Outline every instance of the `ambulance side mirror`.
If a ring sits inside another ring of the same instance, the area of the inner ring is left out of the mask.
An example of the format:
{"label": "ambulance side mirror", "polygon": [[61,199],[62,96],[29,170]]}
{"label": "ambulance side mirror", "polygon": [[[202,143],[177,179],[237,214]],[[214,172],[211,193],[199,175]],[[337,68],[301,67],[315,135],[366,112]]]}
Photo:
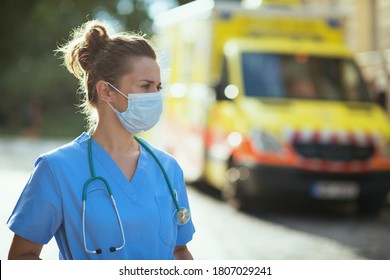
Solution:
{"label": "ambulance side mirror", "polygon": [[387,104],[387,95],[385,91],[380,91],[376,93],[375,99],[376,103],[380,105],[385,111],[388,111]]}
{"label": "ambulance side mirror", "polygon": [[216,94],[216,99],[217,101],[221,101],[232,100],[227,93],[226,89],[229,87],[229,79],[228,75],[227,62],[226,58],[224,58],[221,70],[221,74],[220,79],[217,85],[214,86],[214,87]]}
{"label": "ambulance side mirror", "polygon": [[225,87],[217,88],[217,87],[215,88],[217,100],[220,101],[226,100],[231,101],[235,99],[239,94],[239,90],[238,87],[233,84],[230,84]]}
{"label": "ambulance side mirror", "polygon": [[226,97],[225,92],[226,85],[224,85],[221,83],[217,85],[214,88],[216,95],[216,100],[219,101],[223,101],[230,100],[230,99]]}

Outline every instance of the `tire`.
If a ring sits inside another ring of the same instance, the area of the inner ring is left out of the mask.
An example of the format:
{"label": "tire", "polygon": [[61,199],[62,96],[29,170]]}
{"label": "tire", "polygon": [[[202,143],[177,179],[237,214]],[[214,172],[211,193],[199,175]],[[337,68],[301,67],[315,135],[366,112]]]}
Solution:
{"label": "tire", "polygon": [[386,196],[384,195],[382,196],[369,196],[367,197],[363,196],[359,198],[358,203],[358,212],[363,215],[370,216],[374,216],[379,215],[379,214],[382,210],[385,204],[385,200]]}
{"label": "tire", "polygon": [[254,201],[247,196],[243,192],[243,185],[242,187],[243,182],[240,178],[239,166],[232,161],[234,160],[230,160],[228,166],[229,166],[227,171],[226,178],[227,176],[226,182],[227,182],[222,192],[222,199],[228,203],[232,207],[237,210],[244,211],[249,211],[253,209]]}

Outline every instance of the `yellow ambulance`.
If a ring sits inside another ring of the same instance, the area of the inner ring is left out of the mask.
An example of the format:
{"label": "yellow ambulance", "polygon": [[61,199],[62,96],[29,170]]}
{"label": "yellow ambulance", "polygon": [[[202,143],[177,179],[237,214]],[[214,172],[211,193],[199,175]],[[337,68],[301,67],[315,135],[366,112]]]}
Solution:
{"label": "yellow ambulance", "polygon": [[390,121],[384,110],[374,101],[354,60],[353,52],[345,45],[342,22],[335,14],[326,15],[321,11],[314,11],[299,5],[275,5],[245,6],[236,2],[200,0],[167,11],[155,19],[156,44],[160,53],[166,95],[164,113],[160,123],[153,133],[152,140],[175,156],[183,168],[188,182],[201,181],[221,191],[223,197],[238,208],[285,198],[291,201],[307,200],[353,202],[365,213],[377,213],[381,210],[390,187]]}

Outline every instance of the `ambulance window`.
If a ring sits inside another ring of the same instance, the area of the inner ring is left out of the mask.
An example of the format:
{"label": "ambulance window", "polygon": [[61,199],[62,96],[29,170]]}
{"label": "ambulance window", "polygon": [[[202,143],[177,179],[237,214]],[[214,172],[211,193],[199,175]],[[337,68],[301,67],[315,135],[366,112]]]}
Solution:
{"label": "ambulance window", "polygon": [[313,65],[316,64],[312,69],[313,78],[315,82],[318,93],[318,97],[321,99],[347,101],[369,101],[369,97],[367,89],[364,83],[359,70],[351,59],[340,58],[336,57],[332,58],[330,57],[312,57]]}
{"label": "ambulance window", "polygon": [[318,95],[321,99],[330,100],[344,100],[343,94],[341,77],[342,75],[342,71],[340,67],[340,59],[328,58],[317,58],[313,57],[312,60],[315,61],[316,66],[314,71],[313,67],[313,74],[315,74],[318,86]]}
{"label": "ambulance window", "polygon": [[242,67],[245,95],[257,97],[287,98],[302,99],[327,100],[352,101],[370,101],[367,89],[360,74],[359,70],[352,60],[338,57],[330,57],[312,56],[305,54],[286,54],[256,53],[242,53]]}
{"label": "ambulance window", "polygon": [[281,97],[285,96],[285,91],[281,80],[282,76],[281,72],[282,72],[279,55],[263,53],[242,53],[243,78],[245,89],[245,95],[257,97]]}
{"label": "ambulance window", "polygon": [[317,99],[319,98],[316,84],[322,73],[317,70],[319,65],[313,58],[305,54],[296,54],[294,55],[281,55],[280,58],[282,62],[283,68],[283,78],[284,84],[286,88],[287,96],[292,98],[313,99]]}
{"label": "ambulance window", "polygon": [[357,68],[355,64],[351,61],[345,60],[347,61],[343,61],[342,67],[343,77],[343,82],[345,94],[345,99],[349,101],[369,101],[369,96],[368,91],[366,87],[363,82],[362,77],[358,74],[360,73]]}

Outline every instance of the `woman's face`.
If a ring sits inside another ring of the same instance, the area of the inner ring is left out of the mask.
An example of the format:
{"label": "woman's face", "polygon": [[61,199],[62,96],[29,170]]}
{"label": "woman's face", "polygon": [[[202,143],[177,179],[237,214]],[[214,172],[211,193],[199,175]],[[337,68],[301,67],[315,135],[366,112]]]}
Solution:
{"label": "woman's face", "polygon": [[[118,89],[127,96],[128,94],[137,93],[146,93],[144,94],[160,91],[161,89],[161,85],[160,68],[156,60],[148,57],[141,57],[134,60],[133,57],[131,64],[131,72],[125,75],[119,80]],[[118,111],[122,112],[126,110],[127,106],[127,98],[122,95],[119,92],[115,97],[112,103]]]}

